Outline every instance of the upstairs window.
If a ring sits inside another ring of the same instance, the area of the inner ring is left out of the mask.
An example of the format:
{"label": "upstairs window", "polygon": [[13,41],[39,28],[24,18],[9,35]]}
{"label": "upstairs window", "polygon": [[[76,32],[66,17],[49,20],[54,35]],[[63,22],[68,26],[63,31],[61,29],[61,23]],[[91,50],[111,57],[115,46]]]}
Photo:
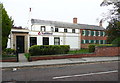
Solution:
{"label": "upstairs window", "polygon": [[52,28],[51,26],[51,32],[55,31],[54,30],[53,26]]}
{"label": "upstairs window", "polygon": [[41,31],[46,31],[45,26],[41,26]]}
{"label": "upstairs window", "polygon": [[64,32],[67,32],[67,29],[64,29]]}
{"label": "upstairs window", "polygon": [[55,28],[55,32],[59,32],[58,28]]}
{"label": "upstairs window", "polygon": [[75,33],[75,29],[72,29],[72,33]]}
{"label": "upstairs window", "polygon": [[82,35],[85,36],[85,30],[82,30]]}
{"label": "upstairs window", "polygon": [[97,32],[96,30],[96,36],[100,35],[99,34],[98,30]]}
{"label": "upstairs window", "polygon": [[91,36],[91,31],[89,29],[88,33],[88,36]]}
{"label": "upstairs window", "polygon": [[91,36],[94,36],[94,31],[91,31]]}
{"label": "upstairs window", "polygon": [[98,31],[98,36],[101,36],[101,31]]}
{"label": "upstairs window", "polygon": [[85,36],[88,36],[89,35],[89,31],[86,30],[85,32]]}
{"label": "upstairs window", "polygon": [[106,35],[104,31],[103,34],[104,37]]}
{"label": "upstairs window", "polygon": [[97,36],[96,33],[98,32],[94,31],[93,30],[94,34],[93,32],[94,35],[92,36]]}
{"label": "upstairs window", "polygon": [[100,36],[103,36],[103,31],[101,31],[100,34]]}

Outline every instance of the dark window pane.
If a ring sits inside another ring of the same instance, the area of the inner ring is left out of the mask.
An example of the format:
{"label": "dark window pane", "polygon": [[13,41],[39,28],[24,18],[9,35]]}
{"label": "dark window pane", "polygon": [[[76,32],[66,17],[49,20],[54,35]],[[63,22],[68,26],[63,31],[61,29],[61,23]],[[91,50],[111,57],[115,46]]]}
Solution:
{"label": "dark window pane", "polygon": [[55,32],[58,32],[58,28],[55,28]]}
{"label": "dark window pane", "polygon": [[72,33],[75,33],[75,29],[72,29]]}
{"label": "dark window pane", "polygon": [[60,38],[59,37],[55,37],[54,40],[54,45],[60,45]]}
{"label": "dark window pane", "polygon": [[37,45],[37,37],[30,37],[30,46],[35,45]]}
{"label": "dark window pane", "polygon": [[67,32],[67,29],[64,29],[64,32]]}

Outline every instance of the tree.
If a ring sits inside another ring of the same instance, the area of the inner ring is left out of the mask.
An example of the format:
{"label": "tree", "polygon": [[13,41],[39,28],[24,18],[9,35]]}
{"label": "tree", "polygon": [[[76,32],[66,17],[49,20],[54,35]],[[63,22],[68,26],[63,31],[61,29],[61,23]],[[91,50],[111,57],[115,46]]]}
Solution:
{"label": "tree", "polygon": [[120,37],[119,37],[114,40],[112,42],[113,45],[116,45],[120,47]]}
{"label": "tree", "polygon": [[103,19],[106,20],[110,19],[109,24],[106,29],[106,33],[108,37],[108,39],[107,37],[108,43],[113,43],[111,42],[120,36],[120,0],[105,0],[101,3],[101,7],[102,6],[114,5],[112,10],[109,10],[109,15],[105,18]]}
{"label": "tree", "polygon": [[113,5],[113,9],[110,9],[109,12],[105,17],[104,19],[103,17],[103,20],[107,20],[110,19],[110,21],[113,19],[119,20],[120,22],[120,0],[103,0],[103,1],[100,5],[100,6],[104,6]]}
{"label": "tree", "polygon": [[120,21],[116,20],[111,20],[113,21],[109,22],[109,24],[106,29],[106,33],[108,37],[107,39],[108,43],[110,43],[115,39],[119,37],[120,37]]}
{"label": "tree", "polygon": [[7,47],[8,37],[10,33],[11,29],[13,25],[13,21],[12,21],[11,17],[9,17],[4,7],[3,8],[3,4],[0,3],[0,9],[1,7],[0,11],[2,11],[2,50],[3,50]]}

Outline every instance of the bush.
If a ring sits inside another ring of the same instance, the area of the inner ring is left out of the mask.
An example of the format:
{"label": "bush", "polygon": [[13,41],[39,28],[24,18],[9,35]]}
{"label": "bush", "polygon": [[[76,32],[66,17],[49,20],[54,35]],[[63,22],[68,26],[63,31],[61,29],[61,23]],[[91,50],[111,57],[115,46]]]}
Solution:
{"label": "bush", "polygon": [[95,51],[95,46],[97,45],[89,45],[88,48],[89,46],[89,51],[90,53]]}
{"label": "bush", "polygon": [[28,62],[30,58],[30,54],[29,53],[25,53],[24,56],[27,58]]}
{"label": "bush", "polygon": [[95,46],[100,47],[109,47],[110,45],[110,47],[114,45],[112,44],[98,44]]}
{"label": "bush", "polygon": [[15,54],[16,50],[15,49],[7,48],[6,47],[5,52],[8,54]]}
{"label": "bush", "polygon": [[29,54],[30,52],[31,56],[36,55],[49,55],[60,54],[64,54],[68,52],[70,48],[69,45],[34,45],[29,48]]}
{"label": "bush", "polygon": [[16,55],[16,50],[15,49],[7,48],[2,51],[2,56],[5,57],[15,57]]}
{"label": "bush", "polygon": [[120,46],[120,38],[116,38],[116,39],[112,41],[112,44],[116,46]]}

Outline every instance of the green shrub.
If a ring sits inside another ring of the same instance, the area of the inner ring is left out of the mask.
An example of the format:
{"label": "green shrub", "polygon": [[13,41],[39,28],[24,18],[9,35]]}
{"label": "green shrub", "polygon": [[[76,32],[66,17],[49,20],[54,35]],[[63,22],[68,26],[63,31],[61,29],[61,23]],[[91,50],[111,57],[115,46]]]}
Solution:
{"label": "green shrub", "polygon": [[95,51],[95,46],[97,45],[89,45],[88,48],[89,46],[89,51],[90,53]]}
{"label": "green shrub", "polygon": [[7,48],[3,50],[2,53],[2,57],[16,57],[16,50],[15,49]]}
{"label": "green shrub", "polygon": [[29,48],[29,54],[30,52],[31,56],[36,55],[49,55],[60,54],[64,54],[68,52],[70,48],[69,45],[34,45]]}
{"label": "green shrub", "polygon": [[112,44],[116,46],[120,46],[120,38],[116,38],[116,39],[112,41]]}
{"label": "green shrub", "polygon": [[112,44],[96,44],[97,47],[109,47],[110,45],[110,47],[114,45]]}
{"label": "green shrub", "polygon": [[29,53],[25,53],[24,55],[27,59],[28,61],[30,57],[30,54]]}
{"label": "green shrub", "polygon": [[72,54],[78,54],[89,53],[89,49],[81,49],[79,50],[71,50],[67,53]]}
{"label": "green shrub", "polygon": [[6,47],[5,52],[8,54],[13,54],[17,51],[15,49],[7,48]]}

